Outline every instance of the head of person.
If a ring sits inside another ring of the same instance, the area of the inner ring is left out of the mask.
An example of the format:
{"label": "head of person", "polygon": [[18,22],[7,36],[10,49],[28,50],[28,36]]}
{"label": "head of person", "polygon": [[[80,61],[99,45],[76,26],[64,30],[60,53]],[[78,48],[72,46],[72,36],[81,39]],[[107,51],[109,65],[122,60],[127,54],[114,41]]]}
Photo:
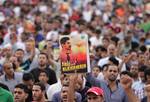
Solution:
{"label": "head of person", "polygon": [[101,46],[97,46],[95,49],[96,55],[102,58],[106,57],[107,55],[107,49],[105,47]]}
{"label": "head of person", "polygon": [[84,76],[81,74],[79,74],[76,80],[78,80],[76,82],[75,89],[78,91],[84,89],[82,88],[86,88],[85,87],[86,82]]}
{"label": "head of person", "polygon": [[133,76],[133,74],[129,71],[122,71],[120,74],[120,81],[122,84],[123,80],[122,79],[127,76],[129,76],[131,79]]}
{"label": "head of person", "polygon": [[99,75],[100,71],[100,70],[99,66],[94,66],[92,69],[92,74],[95,78],[96,77]]}
{"label": "head of person", "polygon": [[61,73],[60,78],[61,83],[62,85],[66,84],[69,85],[69,76],[63,73]]}
{"label": "head of person", "polygon": [[107,48],[110,42],[110,41],[108,37],[105,37],[102,39],[103,45],[106,49]]}
{"label": "head of person", "polygon": [[38,56],[38,62],[39,66],[41,66],[42,67],[47,65],[48,61],[48,55],[45,53],[40,53]]}
{"label": "head of person", "polygon": [[134,63],[136,64],[132,64],[130,70],[130,71],[132,74],[134,78],[138,78],[138,67],[139,67],[138,63]]}
{"label": "head of person", "polygon": [[34,83],[34,79],[32,74],[30,73],[24,73],[23,75],[23,79],[22,79],[24,84],[27,85],[28,89],[32,90],[33,85]]}
{"label": "head of person", "polygon": [[16,85],[14,91],[14,102],[26,102],[26,100],[28,97],[29,92],[28,91],[28,87],[25,85],[21,83],[21,84]]}
{"label": "head of person", "polygon": [[17,49],[15,52],[15,57],[17,57],[18,62],[22,62],[24,57],[24,50],[22,49]]}
{"label": "head of person", "polygon": [[[68,102],[68,99],[69,95],[68,97],[69,85],[67,84],[63,84],[61,91],[61,102]],[[76,102],[76,97],[74,95],[74,101],[72,102]]]}
{"label": "head of person", "polygon": [[39,81],[45,84],[47,83],[49,78],[48,74],[45,70],[41,70],[39,74]]}
{"label": "head of person", "polygon": [[65,84],[64,84],[61,90],[61,98],[62,102],[68,102],[68,97],[69,85]]}
{"label": "head of person", "polygon": [[148,66],[144,71],[144,75],[146,83],[146,84],[150,84],[150,68]]}
{"label": "head of person", "polygon": [[145,82],[145,71],[147,68],[147,66],[145,65],[143,65],[139,67],[138,71],[138,75],[142,82]]}
{"label": "head of person", "polygon": [[9,58],[12,54],[12,45],[10,44],[6,44],[4,47],[3,51],[4,55],[5,56]]}
{"label": "head of person", "polygon": [[29,39],[25,42],[25,48],[27,52],[30,52],[34,45],[35,45],[34,42],[35,44],[34,39],[31,38]]}
{"label": "head of person", "polygon": [[140,64],[144,64],[145,62],[145,57],[144,53],[139,53],[138,56],[138,60]]}
{"label": "head of person", "polygon": [[117,66],[119,65],[119,61],[113,56],[110,56],[108,60],[109,60],[108,64],[113,64]]}
{"label": "head of person", "polygon": [[11,62],[7,61],[5,63],[4,61],[3,67],[4,73],[5,71],[5,75],[13,78],[14,74],[13,64]]}
{"label": "head of person", "polygon": [[87,102],[104,102],[104,93],[102,89],[98,87],[94,87],[90,88],[87,92]]}
{"label": "head of person", "polygon": [[45,87],[43,83],[37,82],[39,83],[35,83],[33,86],[32,91],[32,95],[33,101],[40,102],[44,102],[45,100]]}
{"label": "head of person", "polygon": [[117,77],[119,73],[119,67],[117,65],[113,64],[109,64],[108,67],[107,66],[105,70],[107,70],[105,72],[106,76],[105,74],[106,80],[108,80],[109,82],[113,82],[116,81]]}
{"label": "head of person", "polygon": [[116,46],[114,44],[110,44],[107,49],[109,57],[110,56],[115,56],[117,51]]}
{"label": "head of person", "polygon": [[102,73],[104,77],[105,80],[107,77],[106,71],[107,71],[109,64],[106,64],[102,66]]}
{"label": "head of person", "polygon": [[62,49],[67,50],[71,50],[71,45],[70,38],[68,37],[63,37],[62,39],[61,37],[60,43],[62,47]]}

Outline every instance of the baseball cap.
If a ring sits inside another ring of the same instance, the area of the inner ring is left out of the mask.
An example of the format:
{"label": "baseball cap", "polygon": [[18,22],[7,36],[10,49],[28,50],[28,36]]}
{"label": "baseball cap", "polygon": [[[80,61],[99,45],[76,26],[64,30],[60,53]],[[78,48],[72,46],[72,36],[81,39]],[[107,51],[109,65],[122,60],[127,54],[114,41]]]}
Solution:
{"label": "baseball cap", "polygon": [[102,89],[98,87],[94,87],[90,88],[87,92],[87,95],[89,93],[93,93],[98,96],[104,96],[104,93]]}

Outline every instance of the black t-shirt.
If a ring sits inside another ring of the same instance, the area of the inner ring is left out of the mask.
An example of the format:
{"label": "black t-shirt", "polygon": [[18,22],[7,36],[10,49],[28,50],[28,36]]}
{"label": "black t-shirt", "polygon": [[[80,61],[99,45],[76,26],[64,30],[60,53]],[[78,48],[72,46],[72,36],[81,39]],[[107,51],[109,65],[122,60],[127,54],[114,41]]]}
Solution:
{"label": "black t-shirt", "polygon": [[[53,84],[57,82],[57,80],[55,72],[47,66],[45,69],[42,70],[45,70],[47,72],[49,77],[48,84],[52,85]],[[36,68],[32,70],[31,71],[31,72],[34,78],[35,82],[39,82],[38,78],[41,70],[42,69]]]}

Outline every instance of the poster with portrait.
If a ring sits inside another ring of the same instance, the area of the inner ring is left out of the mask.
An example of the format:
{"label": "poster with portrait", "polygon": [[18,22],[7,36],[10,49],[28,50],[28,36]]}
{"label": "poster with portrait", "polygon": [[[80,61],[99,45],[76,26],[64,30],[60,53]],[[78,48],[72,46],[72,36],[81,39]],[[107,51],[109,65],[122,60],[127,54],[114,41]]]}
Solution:
{"label": "poster with portrait", "polygon": [[90,67],[89,54],[88,41],[88,37],[85,35],[78,35],[74,36],[68,35],[63,35],[65,36],[60,36],[59,39],[60,51],[60,55],[61,69],[62,73],[75,73],[75,72],[79,73],[83,73],[90,72]]}

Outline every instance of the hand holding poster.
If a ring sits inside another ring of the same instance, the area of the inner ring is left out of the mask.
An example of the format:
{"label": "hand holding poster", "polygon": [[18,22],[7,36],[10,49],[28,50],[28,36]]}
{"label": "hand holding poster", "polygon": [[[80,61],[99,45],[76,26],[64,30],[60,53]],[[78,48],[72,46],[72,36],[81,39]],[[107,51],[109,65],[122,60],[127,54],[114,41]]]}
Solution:
{"label": "hand holding poster", "polygon": [[70,36],[64,35],[66,36],[60,36],[60,41],[59,39],[60,45],[60,55],[61,67],[62,73],[73,73],[75,72],[84,73],[88,71],[89,63],[89,57],[88,44],[88,40],[87,36],[83,35],[74,36]]}

